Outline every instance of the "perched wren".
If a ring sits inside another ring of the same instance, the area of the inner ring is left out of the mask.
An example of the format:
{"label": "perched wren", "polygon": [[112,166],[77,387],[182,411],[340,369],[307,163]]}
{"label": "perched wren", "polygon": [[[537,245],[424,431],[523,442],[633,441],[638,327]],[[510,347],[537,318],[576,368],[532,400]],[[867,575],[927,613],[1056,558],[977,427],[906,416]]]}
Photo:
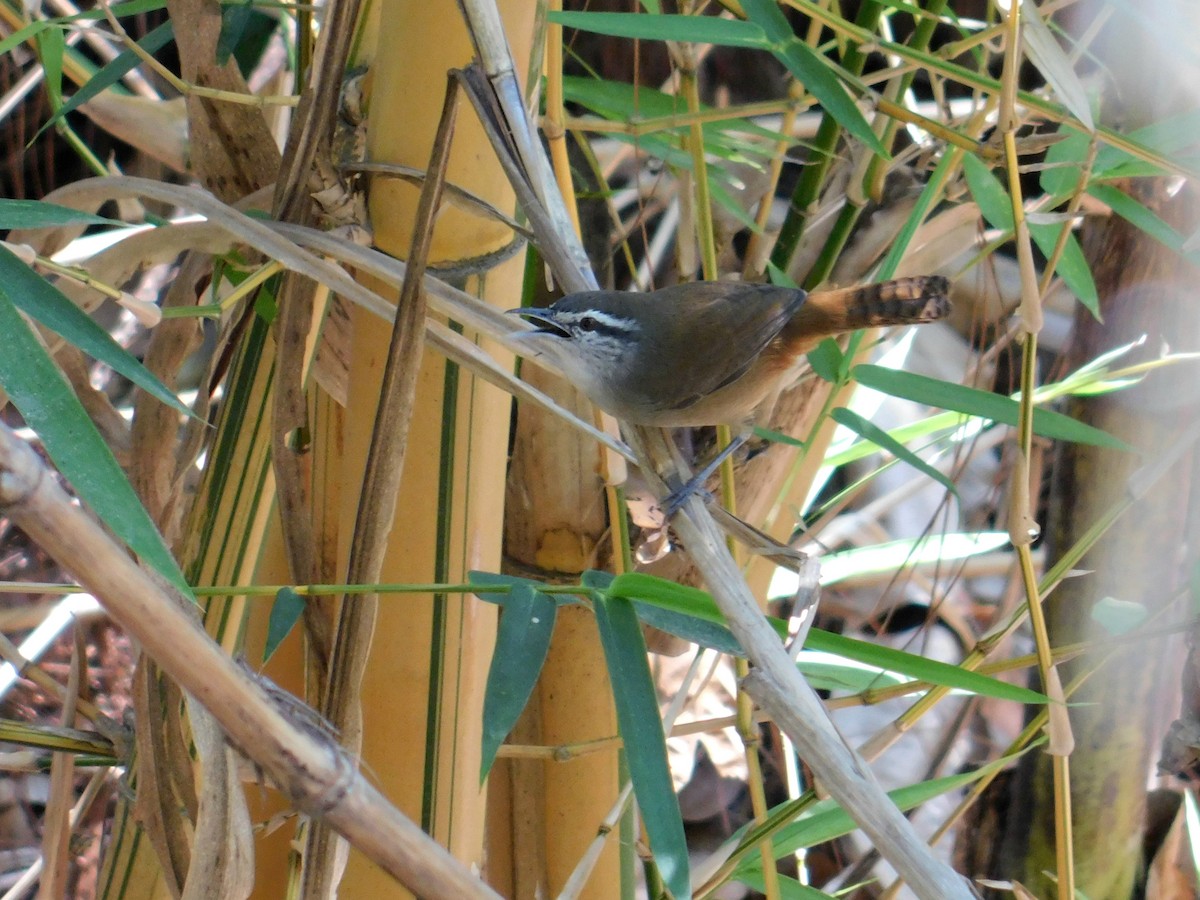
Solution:
{"label": "perched wren", "polygon": [[949,313],[948,280],[940,276],[920,276],[852,288],[814,292],[743,282],[705,282],[681,284],[648,293],[600,291],[571,294],[548,307],[510,310],[533,321],[539,328],[526,336],[532,348],[551,355],[564,374],[598,406],[620,419],[634,424],[669,427],[727,424],[743,426],[768,399],[773,399],[802,356],[826,338],[865,327],[931,322]]}

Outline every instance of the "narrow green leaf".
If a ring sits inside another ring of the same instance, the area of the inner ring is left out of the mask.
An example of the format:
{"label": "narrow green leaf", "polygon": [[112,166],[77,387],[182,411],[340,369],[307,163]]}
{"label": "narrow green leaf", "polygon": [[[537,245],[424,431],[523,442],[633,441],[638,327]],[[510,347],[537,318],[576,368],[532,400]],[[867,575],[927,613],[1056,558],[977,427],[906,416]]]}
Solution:
{"label": "narrow green leaf", "polygon": [[[1069,233],[1062,254],[1059,259],[1055,270],[1070,290],[1093,316],[1100,320],[1099,296],[1090,267],[1074,233]],[[1030,231],[1032,238],[1045,255],[1049,256],[1053,253],[1061,226],[1038,226],[1030,225]]]}
{"label": "narrow green leaf", "polygon": [[67,382],[18,311],[17,300],[21,289],[5,276],[0,276],[0,388],[5,389],[27,424],[38,435],[51,459],[72,485],[79,497],[137,554],[189,598],[193,595],[176,563],[116,461]]}
{"label": "narrow green leaf", "polygon": [[[774,880],[778,886],[780,900],[836,900],[837,896],[829,894],[802,883],[795,879],[777,872]],[[768,889],[761,869],[754,871],[747,871],[740,874],[737,880],[761,894],[766,894]]]}
{"label": "narrow green leaf", "polygon": [[[565,100],[578,103],[609,119],[634,123],[686,114],[687,110],[680,97],[644,86],[602,79],[577,76],[563,76],[563,91]],[[781,139],[780,133],[756,124],[748,119],[736,118],[702,124],[707,143],[720,139],[724,132],[737,132],[761,137],[774,143]],[[714,108],[702,103],[699,110],[702,114]],[[756,152],[760,152],[760,145],[744,145]],[[684,133],[688,127],[681,125],[675,133]]]}
{"label": "narrow green leaf", "polygon": [[49,28],[37,34],[37,44],[44,75],[43,79],[47,95],[52,109],[58,109],[62,103],[62,91],[63,57],[66,51],[65,37],[61,28]]}
{"label": "narrow green leaf", "polygon": [[[1045,166],[1039,174],[1039,184],[1044,192],[1056,198],[1062,199],[1067,197],[1077,188],[1081,170],[1086,161],[1092,139],[1089,135],[1061,125],[1055,133],[1056,139],[1047,150],[1044,162]],[[1093,166],[1093,176],[1099,171]],[[1099,154],[1094,163],[1099,164]]]}
{"label": "narrow green leaf", "polygon": [[958,497],[956,486],[949,477],[894,439],[885,431],[848,408],[839,407],[832,410],[831,415],[834,421],[850,429],[860,436],[914,468],[945,486],[950,493]]}
{"label": "narrow green leaf", "polygon": [[[608,596],[638,601],[726,627],[725,620],[710,595],[704,591],[640,572],[626,572],[615,577],[606,592]],[[767,617],[769,623],[783,639],[787,636],[787,622],[774,617]]]}
{"label": "narrow green leaf", "polygon": [[216,60],[219,65],[225,65],[241,41],[251,20],[254,10],[253,0],[242,0],[242,2],[222,4],[221,9],[221,26],[216,49]]}
{"label": "narrow green leaf", "polygon": [[619,728],[624,744],[631,779],[656,863],[666,885],[677,900],[691,897],[688,855],[682,820],[669,769],[660,711],[641,628],[631,603],[626,599],[609,595],[595,605],[596,619],[612,686]]}
{"label": "narrow green leaf", "polygon": [[718,204],[722,208],[745,228],[756,233],[762,232],[755,219],[748,213],[740,202],[721,184],[710,174],[709,181],[709,188],[713,198]]}
{"label": "narrow green leaf", "polygon": [[[38,133],[39,134],[58,120],[76,109],[119,81],[123,76],[141,64],[141,59],[132,50],[125,50],[95,73],[92,77],[50,116]],[[168,20],[137,41],[138,45],[148,53],[153,54],[173,40],[173,23]]]}
{"label": "narrow green leaf", "polygon": [[1001,230],[1011,232],[1014,228],[1011,202],[1007,191],[985,163],[972,154],[965,154],[963,158],[963,171],[971,194],[980,208],[982,214],[987,222],[994,227]]}
{"label": "narrow green leaf", "polygon": [[[804,449],[807,445],[804,441],[782,433],[759,426],[753,428],[755,436],[771,442]],[[865,456],[870,452],[862,454]]]}
{"label": "narrow green leaf", "polygon": [[[846,835],[858,827],[852,818],[830,798],[810,805],[797,821],[778,830],[772,837],[773,856],[776,860],[805,848]],[[907,811],[941,795],[964,787],[1010,764],[1027,750],[1008,755],[970,772],[930,780],[887,792],[889,797],[901,811]],[[761,872],[762,856],[755,852],[744,854],[732,874],[733,879],[740,881],[756,872]],[[744,827],[735,837],[746,834],[750,827]]]}
{"label": "narrow green leaf", "polygon": [[0,229],[25,229],[76,224],[125,225],[123,222],[55,204],[42,201],[7,199],[0,199]]}
{"label": "narrow green leaf", "polygon": [[55,287],[24,264],[6,247],[0,245],[0,280],[8,289],[11,300],[19,309],[59,335],[85,353],[119,373],[151,395],[185,415],[195,415],[176,396],[90,317]]}
{"label": "narrow green leaf", "polygon": [[634,13],[551,12],[547,16],[549,21],[571,28],[623,38],[701,43],[755,49],[770,49],[770,44],[760,27],[752,23],[736,19],[724,19],[712,16],[700,16],[669,14],[649,15]]}
{"label": "narrow green leaf", "polygon": [[1050,701],[1039,692],[956,666],[903,651],[817,629],[811,629],[805,640],[804,649],[825,652],[930,684],[980,695],[1027,704],[1044,705]]}
{"label": "narrow green leaf", "polygon": [[[964,172],[970,190],[984,217],[992,227],[1011,233],[1015,229],[1011,201],[1006,190],[986,165],[968,153],[964,158]],[[1098,315],[1098,296],[1090,269],[1075,238],[1071,235],[1056,270],[1067,286],[1093,315]],[[1061,226],[1052,224],[1040,225],[1029,223],[1030,236],[1045,256],[1049,257],[1053,253]]]}
{"label": "narrow green leaf", "polygon": [[302,616],[307,602],[306,598],[289,587],[282,587],[276,594],[268,617],[268,626],[263,655],[263,665],[268,662]]}
{"label": "narrow green leaf", "polygon": [[615,579],[615,577],[612,573],[600,570],[589,569],[584,571],[580,577],[580,581],[583,586],[592,590],[599,591],[607,591]]}
{"label": "narrow green leaf", "polygon": [[636,614],[641,621],[650,626],[692,642],[700,646],[733,656],[745,658],[745,652],[733,634],[724,626],[709,620],[652,604],[634,600],[633,603]]}
{"label": "narrow green leaf", "polygon": [[[854,368],[853,376],[861,385],[894,396],[1016,427],[1020,404],[1012,398],[907,372],[862,363]],[[1130,446],[1105,432],[1064,415],[1037,407],[1034,411],[1033,426],[1035,432],[1046,437],[1132,452]]]}
{"label": "narrow green leaf", "polygon": [[834,385],[838,382],[844,356],[836,340],[828,337],[808,354],[808,361],[815,373],[823,380]]}
{"label": "narrow green leaf", "polygon": [[36,38],[44,31],[60,26],[48,20],[37,20],[17,30],[0,41],[0,55],[7,54],[15,48],[31,39]]}
{"label": "narrow green leaf", "polygon": [[832,654],[813,651],[801,651],[796,660],[796,667],[815,690],[834,691],[846,694],[855,694],[901,684],[909,679],[875,667],[852,663]]}
{"label": "narrow green leaf", "polygon": [[[124,2],[112,3],[107,10],[118,19],[135,16],[165,8],[167,0],[124,0]],[[104,10],[92,8],[69,15],[50,20],[54,22],[73,24],[80,21],[104,19],[106,15]]]}
{"label": "narrow green leaf", "polygon": [[[931,563],[957,561],[1003,548],[1009,543],[1007,532],[995,531],[976,532],[941,532],[856,547],[827,554],[821,558],[821,585],[830,585],[866,575],[897,571],[908,566]],[[773,595],[786,594],[794,590],[792,583],[797,576],[782,570],[772,582],[779,581],[779,591],[772,590]]]}
{"label": "narrow green leaf", "polygon": [[804,87],[838,123],[875,153],[886,159],[889,155],[858,106],[847,92],[835,74],[837,66],[830,60],[799,39],[794,39],[776,51],[775,55]]}
{"label": "narrow green leaf", "polygon": [[1123,191],[1110,185],[1094,184],[1089,189],[1090,194],[1107,205],[1117,214],[1149,236],[1183,256],[1194,264],[1200,265],[1200,251],[1186,248],[1184,236],[1147,207]]}
{"label": "narrow green leaf", "polygon": [[480,782],[485,780],[494,762],[498,749],[515,724],[528,702],[547,656],[556,618],[557,604],[552,597],[534,589],[530,584],[517,583],[503,602],[495,646],[485,690]]}
{"label": "narrow green leaf", "polygon": [[808,92],[812,94],[838,123],[876,153],[886,158],[888,153],[855,102],[849,96],[835,72],[841,71],[836,64],[796,37],[776,0],[746,0],[741,4],[749,21],[760,27],[772,45],[771,51]]}
{"label": "narrow green leaf", "polygon": [[740,4],[745,14],[747,19],[762,28],[768,40],[777,45],[784,44],[795,37],[793,30],[785,15],[776,0],[745,0]]}

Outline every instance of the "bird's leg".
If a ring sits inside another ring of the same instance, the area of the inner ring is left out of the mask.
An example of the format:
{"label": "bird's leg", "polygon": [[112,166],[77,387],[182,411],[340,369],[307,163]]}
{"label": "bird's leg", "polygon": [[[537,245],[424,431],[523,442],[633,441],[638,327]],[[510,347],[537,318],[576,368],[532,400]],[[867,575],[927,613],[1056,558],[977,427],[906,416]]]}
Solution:
{"label": "bird's leg", "polygon": [[747,442],[752,432],[744,431],[735,436],[719,453],[681,487],[673,489],[669,495],[659,503],[665,519],[668,523],[685,501],[693,494],[704,489],[704,484],[726,459]]}

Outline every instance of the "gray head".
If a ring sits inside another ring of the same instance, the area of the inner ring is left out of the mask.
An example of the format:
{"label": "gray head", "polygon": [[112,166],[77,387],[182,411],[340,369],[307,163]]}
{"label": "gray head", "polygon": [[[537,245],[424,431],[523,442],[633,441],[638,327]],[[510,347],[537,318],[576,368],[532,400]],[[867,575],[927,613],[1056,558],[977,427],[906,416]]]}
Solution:
{"label": "gray head", "polygon": [[517,336],[536,350],[549,356],[566,377],[602,408],[611,413],[621,415],[629,398],[622,388],[622,380],[638,371],[642,325],[639,316],[644,316],[645,295],[615,292],[596,291],[572,294],[545,308],[523,308],[508,311],[530,320],[538,328]]}

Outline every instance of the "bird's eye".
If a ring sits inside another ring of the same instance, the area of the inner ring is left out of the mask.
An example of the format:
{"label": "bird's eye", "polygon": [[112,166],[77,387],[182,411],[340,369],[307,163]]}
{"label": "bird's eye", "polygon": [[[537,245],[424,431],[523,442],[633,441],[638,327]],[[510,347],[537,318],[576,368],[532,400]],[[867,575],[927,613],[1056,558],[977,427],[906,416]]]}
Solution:
{"label": "bird's eye", "polygon": [[596,319],[589,315],[581,318],[578,324],[580,329],[585,332],[591,332],[595,330],[597,324]]}

